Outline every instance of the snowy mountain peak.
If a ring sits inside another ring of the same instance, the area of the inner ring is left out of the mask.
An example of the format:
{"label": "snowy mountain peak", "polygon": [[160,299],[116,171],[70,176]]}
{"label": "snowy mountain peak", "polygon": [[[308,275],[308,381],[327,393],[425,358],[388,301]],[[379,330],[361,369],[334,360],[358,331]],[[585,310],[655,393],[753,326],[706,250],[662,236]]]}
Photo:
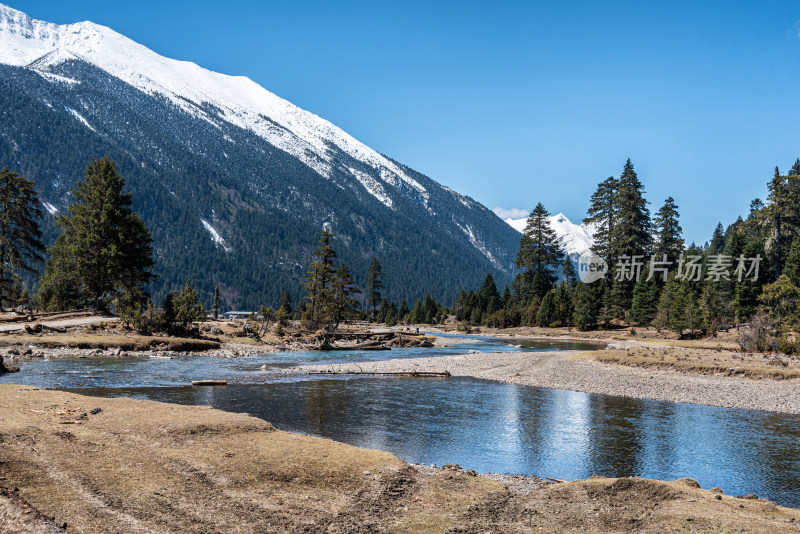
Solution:
{"label": "snowy mountain peak", "polygon": [[86,61],[146,93],[162,95],[187,112],[213,124],[223,121],[253,132],[278,148],[294,156],[321,175],[330,179],[335,167],[349,174],[349,168],[340,169],[331,152],[332,148],[340,150],[372,170],[382,184],[360,179],[366,191],[388,207],[393,205],[385,196],[383,184],[400,193],[408,191],[429,210],[429,192],[398,165],[362,143],[328,121],[302,109],[266,90],[247,77],[226,75],[207,70],[193,63],[166,58],[106,27],[89,22],[61,25],[36,20],[21,12],[0,3],[0,63],[44,71],[72,58]]}
{"label": "snowy mountain peak", "polygon": [[[586,224],[582,224],[578,225],[571,222],[569,218],[562,213],[557,214],[549,217],[550,225],[563,242],[565,251],[572,256],[579,255],[590,250],[593,242],[594,225]],[[522,234],[527,223],[527,218],[516,219],[508,218],[504,221]]]}

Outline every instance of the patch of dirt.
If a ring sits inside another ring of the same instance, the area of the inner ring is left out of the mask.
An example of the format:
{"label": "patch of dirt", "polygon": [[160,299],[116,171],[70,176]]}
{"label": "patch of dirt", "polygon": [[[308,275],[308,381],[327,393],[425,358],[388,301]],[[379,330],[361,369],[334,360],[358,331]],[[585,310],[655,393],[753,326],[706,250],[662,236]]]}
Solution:
{"label": "patch of dirt", "polygon": [[62,534],[67,532],[63,527],[55,524],[52,518],[44,515],[34,508],[16,492],[0,486],[0,531],[4,534]]}

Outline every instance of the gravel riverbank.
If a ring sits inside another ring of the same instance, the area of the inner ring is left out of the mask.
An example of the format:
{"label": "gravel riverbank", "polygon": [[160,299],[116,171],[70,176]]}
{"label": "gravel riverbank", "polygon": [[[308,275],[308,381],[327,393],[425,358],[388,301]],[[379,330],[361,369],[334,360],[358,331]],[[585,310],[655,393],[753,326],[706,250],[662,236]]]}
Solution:
{"label": "gravel riverbank", "polygon": [[305,371],[361,371],[369,373],[378,372],[450,372],[452,376],[466,376],[546,388],[725,407],[800,414],[800,383],[795,380],[776,381],[690,374],[667,370],[642,369],[587,361],[563,359],[575,352],[547,352],[484,353],[359,363],[357,367],[351,364],[300,367]]}

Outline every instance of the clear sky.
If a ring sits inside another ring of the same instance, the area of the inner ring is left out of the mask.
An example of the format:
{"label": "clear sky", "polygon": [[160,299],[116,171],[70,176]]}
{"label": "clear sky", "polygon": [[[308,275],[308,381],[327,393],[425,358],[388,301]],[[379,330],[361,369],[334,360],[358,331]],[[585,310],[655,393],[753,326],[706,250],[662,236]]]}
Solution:
{"label": "clear sky", "polygon": [[800,1],[541,2],[355,2],[150,0],[130,2],[1,0],[35,18],[61,23],[90,20],[110,27],[167,57],[192,61],[218,72],[247,76],[282,97],[333,122],[372,147],[493,208],[530,210],[537,202],[578,222],[583,218],[597,181],[619,173],[629,156],[646,188],[653,213],[669,195],[680,205],[684,230],[688,241],[706,242],[717,222],[727,224],[747,212],[750,199],[763,196],[775,165],[785,171],[800,154]]}

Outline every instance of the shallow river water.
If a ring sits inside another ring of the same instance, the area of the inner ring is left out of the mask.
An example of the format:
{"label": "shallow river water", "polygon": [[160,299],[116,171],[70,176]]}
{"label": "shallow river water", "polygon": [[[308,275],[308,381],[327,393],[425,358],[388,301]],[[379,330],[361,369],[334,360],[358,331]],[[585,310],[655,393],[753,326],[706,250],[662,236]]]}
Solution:
{"label": "shallow river water", "polygon": [[[483,472],[520,473],[564,479],[584,478],[594,474],[609,476],[638,476],[668,480],[686,476],[697,479],[704,488],[719,486],[728,494],[754,493],[787,506],[800,506],[800,416],[617,397],[513,385],[468,378],[441,379],[274,377],[260,369],[263,364],[274,370],[295,364],[427,356],[477,350],[488,352],[522,350],[504,342],[476,340],[450,348],[408,349],[368,353],[282,353],[227,360],[199,357],[164,359],[48,360],[23,363],[22,372],[0,378],[0,383],[22,383],[46,387],[74,388],[79,393],[110,397],[124,396],[185,404],[202,404],[229,411],[248,413],[266,420],[282,429],[326,437],[359,446],[386,450],[409,462],[443,465],[451,462]],[[229,378],[228,387],[190,387],[186,381],[196,378]],[[587,346],[526,343],[524,350],[583,349]]]}

